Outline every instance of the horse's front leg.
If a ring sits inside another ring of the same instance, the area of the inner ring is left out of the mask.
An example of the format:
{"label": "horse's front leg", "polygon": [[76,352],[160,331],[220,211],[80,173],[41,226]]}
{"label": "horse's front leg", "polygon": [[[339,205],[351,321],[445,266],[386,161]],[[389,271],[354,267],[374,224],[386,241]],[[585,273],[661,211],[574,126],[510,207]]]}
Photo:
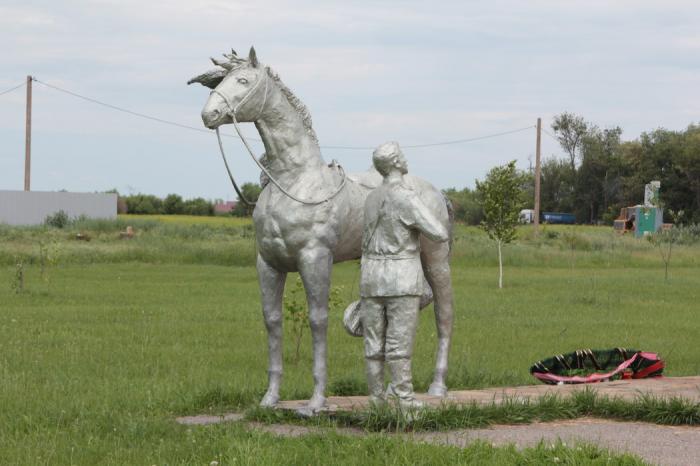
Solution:
{"label": "horse's front leg", "polygon": [[258,255],[257,262],[257,268],[264,319],[268,335],[268,356],[269,360],[268,367],[268,389],[260,404],[265,407],[275,406],[279,400],[279,393],[283,370],[282,356],[282,342],[283,338],[282,327],[283,318],[282,309],[283,294],[286,277],[286,273],[280,272],[269,265]]}
{"label": "horse's front leg", "polygon": [[305,288],[309,313],[309,321],[312,335],[313,351],[313,367],[314,389],[313,395],[308,404],[308,410],[317,411],[325,405],[325,390],[327,379],[327,340],[328,304],[332,265],[332,255],[329,250],[317,248],[311,248],[302,252],[299,265],[299,272]]}

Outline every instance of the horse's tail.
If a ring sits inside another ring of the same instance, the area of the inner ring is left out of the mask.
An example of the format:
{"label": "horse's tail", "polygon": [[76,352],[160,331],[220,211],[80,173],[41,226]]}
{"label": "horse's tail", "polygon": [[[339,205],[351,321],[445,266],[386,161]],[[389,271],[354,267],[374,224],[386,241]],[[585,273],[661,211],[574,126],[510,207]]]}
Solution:
{"label": "horse's tail", "polygon": [[453,232],[455,220],[455,216],[454,209],[453,205],[448,196],[444,193],[442,193],[446,205],[448,216],[448,221],[449,249],[451,253],[454,237],[454,232]]}

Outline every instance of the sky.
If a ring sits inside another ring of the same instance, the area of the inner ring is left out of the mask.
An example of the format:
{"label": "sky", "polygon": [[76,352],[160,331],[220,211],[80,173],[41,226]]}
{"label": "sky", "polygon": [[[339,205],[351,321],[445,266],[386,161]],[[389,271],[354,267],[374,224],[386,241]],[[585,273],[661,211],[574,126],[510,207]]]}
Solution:
{"label": "sky", "polygon": [[[203,129],[199,113],[209,94],[205,87],[185,85],[188,79],[213,67],[208,59],[234,48],[242,55],[254,44],[260,62],[272,67],[311,111],[321,146],[374,146],[391,139],[410,146],[479,137],[532,126],[529,130],[467,143],[405,150],[410,171],[441,187],[471,187],[492,167],[516,159],[521,169],[534,164],[536,118],[549,130],[553,116],[565,111],[576,113],[601,127],[620,126],[627,141],[658,127],[679,130],[700,121],[700,5],[695,1],[597,0],[577,1],[545,0],[439,1],[321,1],[154,0],[0,1],[0,92],[22,82],[29,74],[46,83],[137,112]],[[165,125],[92,104],[33,83],[32,190],[93,192],[117,188],[122,193],[180,194],[187,198],[236,199],[220,158],[214,134]],[[0,96],[0,189],[22,189],[24,173],[24,88]],[[236,138],[224,138],[233,172],[241,182],[258,180],[258,171]],[[337,159],[349,172],[365,170],[371,163],[371,150],[325,149],[325,160]],[[557,142],[543,134],[542,157],[563,157]],[[254,126],[246,124],[246,134],[256,138]]]}

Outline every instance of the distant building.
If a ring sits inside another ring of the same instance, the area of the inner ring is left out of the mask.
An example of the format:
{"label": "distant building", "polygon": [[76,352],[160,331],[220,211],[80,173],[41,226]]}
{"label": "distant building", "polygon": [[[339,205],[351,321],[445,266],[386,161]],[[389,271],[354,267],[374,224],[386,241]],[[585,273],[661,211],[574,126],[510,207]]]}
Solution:
{"label": "distant building", "polygon": [[0,224],[19,225],[38,225],[44,223],[47,216],[55,214],[60,211],[65,212],[70,219],[81,217],[100,219],[117,219],[117,193],[83,193],[61,192],[23,191],[0,190]]}
{"label": "distant building", "polygon": [[234,210],[238,202],[234,201],[225,201],[227,202],[217,203],[214,206],[214,213],[217,214],[227,214]]}

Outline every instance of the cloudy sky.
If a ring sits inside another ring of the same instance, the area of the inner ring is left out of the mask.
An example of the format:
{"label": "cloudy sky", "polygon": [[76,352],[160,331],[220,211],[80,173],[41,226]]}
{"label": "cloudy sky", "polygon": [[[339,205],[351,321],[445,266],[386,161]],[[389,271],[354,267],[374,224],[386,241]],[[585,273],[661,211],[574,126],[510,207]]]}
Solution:
{"label": "cloudy sky", "polygon": [[[214,0],[103,0],[63,1],[0,0],[0,92],[21,82],[28,73],[45,82],[128,109],[201,128],[200,112],[209,92],[204,87],[184,85],[189,78],[211,67],[207,59],[233,47],[242,54],[253,44],[261,61],[274,68],[311,110],[321,145],[373,146],[390,139],[409,145],[477,137],[534,125],[539,115],[548,129],[552,116],[563,111],[575,112],[602,127],[620,125],[627,140],[656,127],[680,129],[700,120],[700,5],[695,1],[594,0],[580,1],[546,0],[439,1],[400,1],[306,2]],[[32,189],[90,191],[115,188],[124,193],[179,193],[187,197],[234,199],[212,134],[167,126],[88,103],[34,83]],[[443,188],[470,186],[491,167],[516,158],[523,169],[534,158],[535,129],[465,144],[406,150],[411,170]],[[0,96],[0,189],[23,189],[24,89]],[[236,139],[226,138],[229,157],[241,181],[257,180],[257,171]],[[350,171],[366,169],[372,152],[324,149],[325,160],[337,159]],[[543,155],[562,156],[555,142],[544,135]]]}

